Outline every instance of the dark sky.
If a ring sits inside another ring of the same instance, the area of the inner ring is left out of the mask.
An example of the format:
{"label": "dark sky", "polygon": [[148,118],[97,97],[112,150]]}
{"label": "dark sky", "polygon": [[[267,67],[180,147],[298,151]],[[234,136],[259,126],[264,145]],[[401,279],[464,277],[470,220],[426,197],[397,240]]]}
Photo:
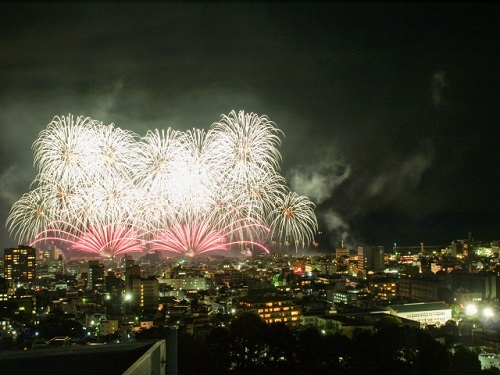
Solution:
{"label": "dark sky", "polygon": [[477,240],[499,240],[499,141],[498,132],[500,7],[493,2],[485,3],[316,3],[171,3],[46,3],[0,3],[0,124],[1,128],[0,187],[1,248],[16,245],[3,227],[11,205],[27,191],[35,176],[31,145],[55,115],[83,115],[145,135],[147,129],[174,129],[206,128],[233,109],[267,115],[284,132],[282,173],[291,189],[317,203],[317,214],[324,237],[337,246],[343,237],[349,246],[360,244],[390,245],[447,244],[452,240],[466,237],[469,229]]}

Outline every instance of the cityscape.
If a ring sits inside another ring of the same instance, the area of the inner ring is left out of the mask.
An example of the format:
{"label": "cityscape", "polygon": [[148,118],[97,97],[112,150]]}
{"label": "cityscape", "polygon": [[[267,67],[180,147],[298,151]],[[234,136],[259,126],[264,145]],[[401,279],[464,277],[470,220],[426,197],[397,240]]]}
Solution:
{"label": "cityscape", "polygon": [[499,3],[246,2],[0,2],[0,168],[0,374],[113,375],[239,375],[500,374],[500,218],[498,124]]}
{"label": "cityscape", "polygon": [[[470,368],[482,373],[500,372],[500,356],[496,354],[500,340],[500,310],[498,305],[499,241],[476,241],[469,232],[467,239],[452,242],[445,247],[422,244],[408,247],[360,246],[356,249],[344,248],[341,243],[333,252],[323,253],[312,247],[296,252],[293,245],[272,247],[270,253],[260,252],[250,255],[237,248],[222,254],[171,257],[157,250],[138,257],[136,253],[115,255],[111,257],[67,256],[56,245],[44,249],[20,246],[4,250],[0,282],[1,340],[0,366],[18,373],[35,363],[28,353],[53,353],[76,348],[92,348],[94,355],[102,348],[120,350],[134,344],[167,339],[167,373],[189,374],[197,369],[186,357],[184,340],[196,340],[225,332],[247,341],[245,333],[230,329],[241,322],[254,328],[246,334],[259,335],[259,323],[248,318],[252,315],[269,329],[298,338],[299,344],[315,331],[315,341],[330,338],[332,347],[327,350],[330,363],[303,363],[299,352],[286,353],[284,343],[274,343],[281,357],[266,358],[265,343],[249,342],[243,345],[257,345],[255,358],[239,358],[236,348],[227,343],[227,357],[214,368],[213,373],[265,373],[275,366],[306,366],[309,372],[316,365],[318,373],[333,369],[348,374],[363,371],[347,343],[368,340],[391,329],[410,330],[404,334],[423,334],[436,348],[436,353],[447,353],[449,363],[443,360],[431,373],[447,371],[466,359]],[[168,329],[175,329],[176,358],[169,352]],[[117,373],[116,363],[112,369],[94,364],[96,373]],[[418,356],[418,348],[402,341],[403,350],[416,351],[405,356]],[[388,374],[397,363],[386,362]],[[26,353],[24,359],[18,355],[11,357],[9,353]],[[408,358],[401,357],[399,365],[403,367]],[[415,373],[426,371],[422,364]],[[90,370],[83,365],[81,374]]]}

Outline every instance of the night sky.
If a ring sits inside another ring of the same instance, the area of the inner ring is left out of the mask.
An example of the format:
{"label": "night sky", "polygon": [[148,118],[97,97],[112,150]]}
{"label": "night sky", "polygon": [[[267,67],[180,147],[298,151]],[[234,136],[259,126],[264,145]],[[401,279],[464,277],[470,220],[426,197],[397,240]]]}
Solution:
{"label": "night sky", "polygon": [[268,116],[284,132],[282,172],[292,190],[313,200],[323,234],[320,243],[337,247],[343,238],[347,246],[367,245],[445,245],[471,232],[476,241],[500,239],[499,168],[500,164],[498,128],[500,7],[494,2],[482,3],[327,3],[200,3],[45,3],[0,3],[0,176],[1,249],[16,245],[4,228],[10,206],[29,190],[35,175],[31,145],[55,115],[83,115],[145,135],[148,129],[206,129],[222,115],[238,109]]}

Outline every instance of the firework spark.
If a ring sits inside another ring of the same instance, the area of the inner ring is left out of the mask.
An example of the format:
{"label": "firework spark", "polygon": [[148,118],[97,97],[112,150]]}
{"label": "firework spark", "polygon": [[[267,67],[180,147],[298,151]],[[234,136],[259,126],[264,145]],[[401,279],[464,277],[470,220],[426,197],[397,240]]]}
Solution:
{"label": "firework spark", "polygon": [[[142,244],[139,236],[137,232],[129,227],[114,223],[106,225],[89,225],[85,232],[67,223],[51,223],[51,228],[39,234],[35,240],[30,246],[33,246],[41,242],[54,241],[63,244],[69,245],[69,250],[81,251],[100,255],[104,257],[110,257],[125,253],[134,252],[143,252]],[[64,229],[58,228],[58,226],[71,229],[69,231]]]}
{"label": "firework spark", "polygon": [[281,157],[279,150],[281,131],[265,116],[232,111],[228,116],[224,115],[206,131],[197,129],[182,132],[170,129],[149,131],[142,139],[134,133],[84,117],[55,117],[33,144],[34,162],[38,175],[32,185],[34,189],[20,198],[12,207],[6,224],[11,235],[23,242],[38,244],[46,240],[60,239],[72,249],[97,253],[108,256],[129,251],[139,251],[149,240],[152,249],[194,255],[216,250],[226,250],[233,244],[249,243],[268,251],[262,244],[270,240],[270,234],[279,241],[310,243],[317,228],[314,206],[308,199],[289,192],[284,179],[279,172]]}

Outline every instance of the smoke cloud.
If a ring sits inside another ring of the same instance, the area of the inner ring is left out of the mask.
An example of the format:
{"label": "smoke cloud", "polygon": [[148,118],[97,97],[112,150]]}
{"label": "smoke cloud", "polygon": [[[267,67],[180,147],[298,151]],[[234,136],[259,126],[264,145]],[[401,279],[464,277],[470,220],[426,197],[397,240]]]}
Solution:
{"label": "smoke cloud", "polygon": [[323,158],[318,163],[306,166],[301,165],[292,169],[289,173],[289,182],[292,190],[301,195],[305,195],[317,205],[330,198],[335,188],[349,178],[351,171],[350,165],[347,164],[340,155],[334,155],[331,151],[323,150]]}
{"label": "smoke cloud", "polygon": [[415,189],[419,184],[423,174],[430,166],[433,158],[433,153],[431,148],[427,147],[426,151],[409,156],[406,160],[394,161],[392,166],[388,166],[381,171],[380,174],[375,175],[370,182],[367,189],[367,198],[373,198],[382,195],[394,197]]}
{"label": "smoke cloud", "polygon": [[433,104],[437,106],[444,104],[446,104],[446,91],[449,85],[446,81],[445,76],[445,71],[438,71],[433,74],[432,81],[431,89],[432,93],[431,99]]}

